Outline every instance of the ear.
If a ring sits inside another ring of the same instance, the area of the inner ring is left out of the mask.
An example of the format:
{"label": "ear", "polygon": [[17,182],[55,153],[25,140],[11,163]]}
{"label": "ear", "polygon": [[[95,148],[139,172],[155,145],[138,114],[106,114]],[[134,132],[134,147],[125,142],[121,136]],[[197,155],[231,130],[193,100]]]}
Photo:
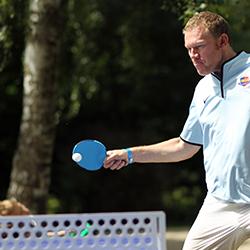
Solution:
{"label": "ear", "polygon": [[222,48],[228,45],[229,43],[229,38],[227,34],[225,33],[221,34],[221,35],[218,40],[218,45],[221,49]]}

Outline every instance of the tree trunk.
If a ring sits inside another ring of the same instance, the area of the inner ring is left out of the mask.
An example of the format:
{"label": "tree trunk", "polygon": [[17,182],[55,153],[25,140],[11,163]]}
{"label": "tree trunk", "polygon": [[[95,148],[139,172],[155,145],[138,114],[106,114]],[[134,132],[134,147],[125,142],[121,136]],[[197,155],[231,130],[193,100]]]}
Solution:
{"label": "tree trunk", "polygon": [[59,39],[61,24],[60,22],[61,0],[31,0],[30,3],[28,26],[29,27],[26,40],[26,46],[24,54],[24,71],[23,94],[23,109],[17,148],[13,161],[11,176],[11,180],[8,192],[8,198],[13,197],[24,204],[34,213],[45,213],[49,187],[50,183],[50,171],[55,134],[56,124],[57,91],[56,82],[56,67],[59,49]]}

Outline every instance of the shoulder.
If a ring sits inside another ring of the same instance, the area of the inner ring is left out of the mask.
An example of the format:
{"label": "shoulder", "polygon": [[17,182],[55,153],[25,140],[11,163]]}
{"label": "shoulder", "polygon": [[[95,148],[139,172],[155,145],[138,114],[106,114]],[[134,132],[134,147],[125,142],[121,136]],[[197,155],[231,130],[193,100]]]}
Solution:
{"label": "shoulder", "polygon": [[248,66],[250,65],[250,53],[244,52],[246,51],[241,51],[236,58],[237,59],[237,63],[241,64],[243,67],[243,65]]}

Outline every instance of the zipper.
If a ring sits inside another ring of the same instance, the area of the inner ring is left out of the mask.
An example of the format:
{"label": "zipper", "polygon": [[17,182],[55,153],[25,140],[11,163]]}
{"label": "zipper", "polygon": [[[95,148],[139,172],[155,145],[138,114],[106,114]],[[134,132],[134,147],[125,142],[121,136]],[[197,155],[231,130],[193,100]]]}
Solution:
{"label": "zipper", "polygon": [[220,83],[220,90],[221,96],[224,100],[224,95],[223,80],[223,68],[221,69],[222,71],[220,72],[222,72],[221,76],[217,75],[219,74],[211,73]]}
{"label": "zipper", "polygon": [[224,100],[224,94],[223,81],[223,74],[224,70],[223,69],[224,63],[221,68],[221,78],[220,82],[221,92],[221,96]]}

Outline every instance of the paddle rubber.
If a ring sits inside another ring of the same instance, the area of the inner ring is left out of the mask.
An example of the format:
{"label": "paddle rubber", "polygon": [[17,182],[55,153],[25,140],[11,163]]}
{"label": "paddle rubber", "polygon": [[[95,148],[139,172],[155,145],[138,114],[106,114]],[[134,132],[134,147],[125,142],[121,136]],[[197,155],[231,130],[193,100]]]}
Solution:
{"label": "paddle rubber", "polygon": [[73,149],[72,154],[72,160],[75,162],[81,167],[85,169],[90,171],[94,171],[100,169],[103,165],[104,161],[106,157],[106,147],[100,142],[96,140],[83,140],[76,144]]}

